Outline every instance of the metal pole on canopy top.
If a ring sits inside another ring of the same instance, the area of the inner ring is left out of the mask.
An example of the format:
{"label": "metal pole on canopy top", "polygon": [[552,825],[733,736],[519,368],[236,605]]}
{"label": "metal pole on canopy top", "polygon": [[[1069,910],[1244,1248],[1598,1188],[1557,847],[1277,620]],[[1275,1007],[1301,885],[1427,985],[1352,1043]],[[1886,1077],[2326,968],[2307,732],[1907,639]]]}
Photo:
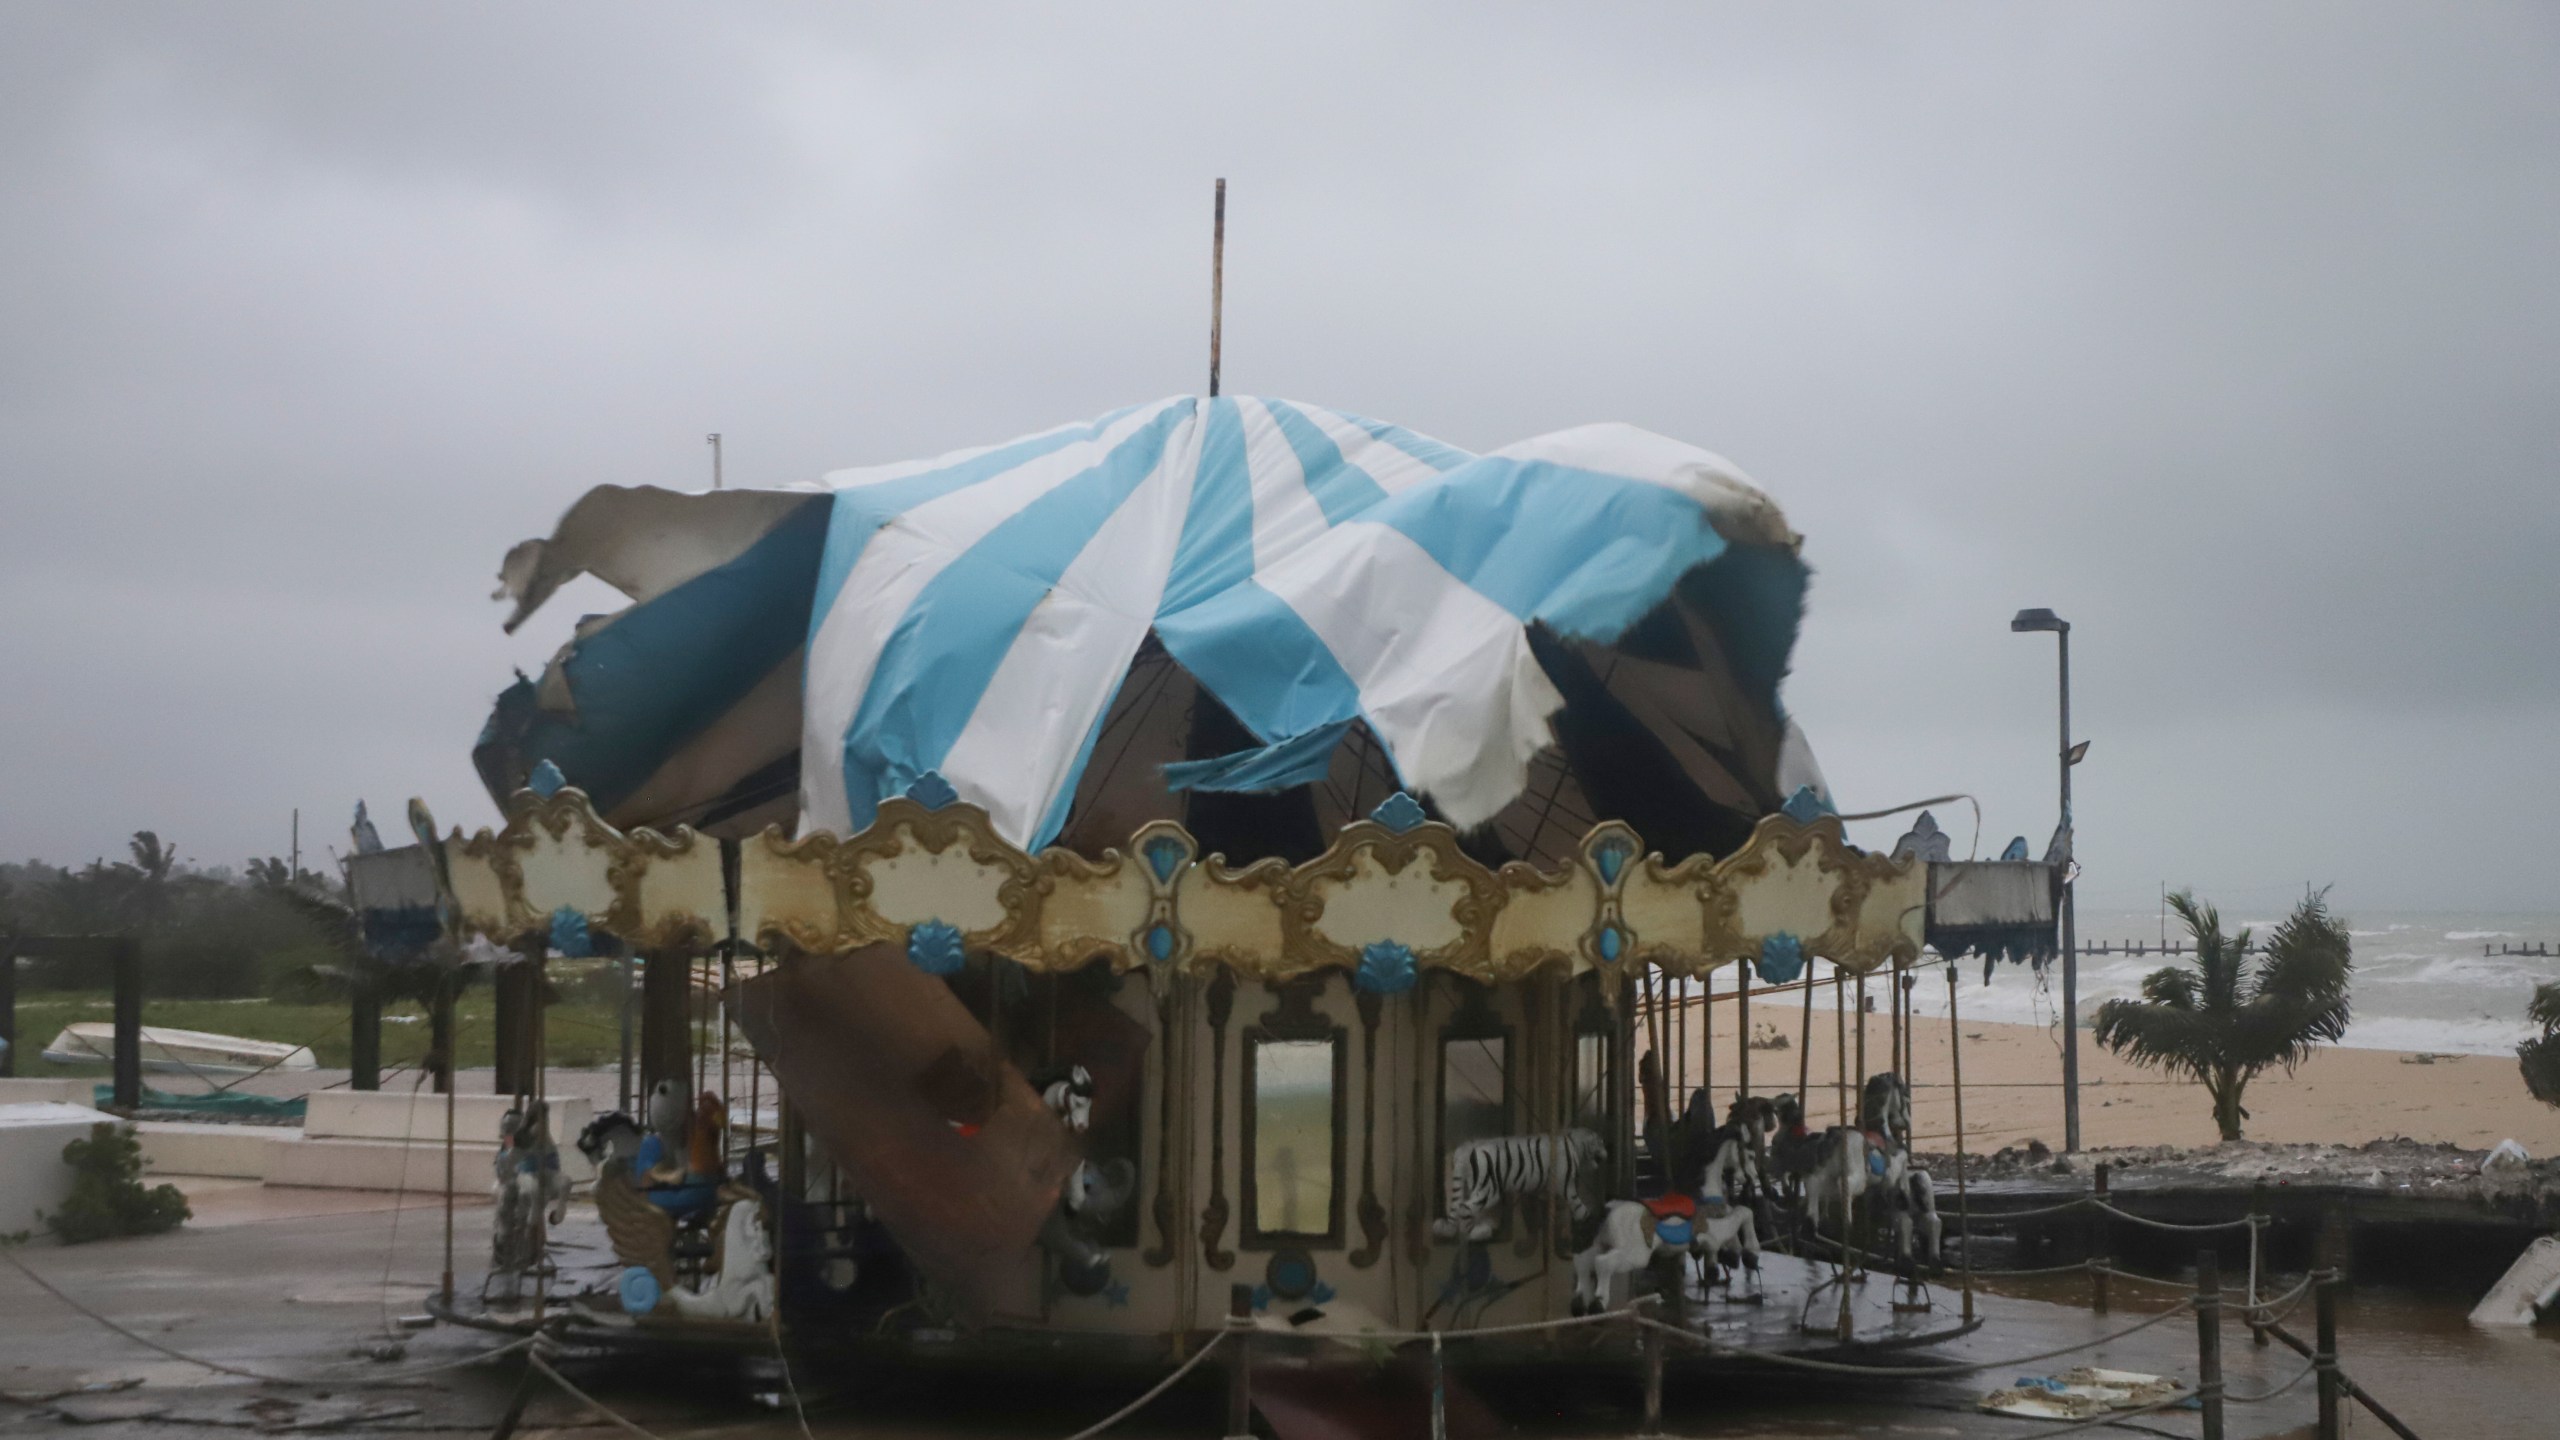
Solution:
{"label": "metal pole on canopy top", "polygon": [[1226,191],[1226,180],[1221,176],[1215,183],[1213,234],[1212,301],[1208,394],[1212,399],[1220,395],[1224,218]]}

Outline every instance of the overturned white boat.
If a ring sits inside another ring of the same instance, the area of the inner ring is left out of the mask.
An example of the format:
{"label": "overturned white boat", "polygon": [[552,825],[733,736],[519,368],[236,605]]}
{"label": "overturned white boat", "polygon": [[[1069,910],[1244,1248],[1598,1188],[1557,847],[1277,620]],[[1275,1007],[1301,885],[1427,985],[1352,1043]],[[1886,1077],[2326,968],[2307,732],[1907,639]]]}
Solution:
{"label": "overturned white boat", "polygon": [[[147,1072],[188,1074],[216,1078],[234,1078],[270,1070],[307,1071],[317,1068],[314,1053],[307,1047],[183,1029],[145,1026],[138,1031],[142,1070]],[[112,1063],[115,1051],[114,1026],[109,1022],[82,1022],[66,1026],[42,1052],[43,1058],[57,1064]]]}

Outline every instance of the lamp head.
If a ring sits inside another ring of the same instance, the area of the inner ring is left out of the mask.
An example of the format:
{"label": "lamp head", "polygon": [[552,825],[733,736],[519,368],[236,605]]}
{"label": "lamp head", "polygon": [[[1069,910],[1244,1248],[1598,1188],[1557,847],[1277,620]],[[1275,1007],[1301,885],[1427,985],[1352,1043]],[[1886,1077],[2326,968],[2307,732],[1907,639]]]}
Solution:
{"label": "lamp head", "polygon": [[2031,608],[2018,611],[2011,622],[2012,632],[2047,632],[2068,633],[2071,625],[2048,608]]}

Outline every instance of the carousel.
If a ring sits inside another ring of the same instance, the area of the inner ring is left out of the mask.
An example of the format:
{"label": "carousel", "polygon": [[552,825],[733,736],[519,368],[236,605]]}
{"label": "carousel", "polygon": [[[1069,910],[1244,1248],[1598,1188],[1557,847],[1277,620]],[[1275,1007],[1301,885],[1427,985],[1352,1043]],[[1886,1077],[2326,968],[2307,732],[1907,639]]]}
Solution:
{"label": "carousel", "polygon": [[[634,603],[583,623],[547,669],[502,694],[474,756],[505,823],[465,837],[412,812],[438,873],[448,946],[495,971],[508,1119],[488,1274],[448,1281],[437,1307],[454,1320],[608,1347],[788,1348],[819,1363],[1028,1360],[1165,1369],[1238,1327],[1312,1343],[1435,1339],[1481,1358],[1606,1368],[1634,1361],[1637,1332],[1588,1321],[1635,1309],[1705,1339],[1674,1364],[1769,1350],[1855,1361],[1966,1333],[1972,1289],[1939,1251],[1941,1195],[1911,1156],[1915,985],[1964,954],[2050,954],[2054,864],[1956,859],[1926,815],[1890,854],[1857,849],[1779,694],[1807,587],[1800,542],[1772,502],[1717,456],[1624,426],[1584,427],[1475,456],[1390,425],[1278,399],[1184,397],[925,462],[840,472],[807,489],[690,494],[602,487],[504,565],[515,625],[575,575],[602,577]],[[598,1178],[572,1196],[545,1121],[539,1009],[546,965],[623,955],[640,971],[639,1099],[575,1137]],[[1825,1084],[1714,1060],[1715,1011],[1759,1002],[1811,1032],[1817,961],[1860,1038]],[[1869,978],[1890,998],[1885,1035],[1867,1054]]]}

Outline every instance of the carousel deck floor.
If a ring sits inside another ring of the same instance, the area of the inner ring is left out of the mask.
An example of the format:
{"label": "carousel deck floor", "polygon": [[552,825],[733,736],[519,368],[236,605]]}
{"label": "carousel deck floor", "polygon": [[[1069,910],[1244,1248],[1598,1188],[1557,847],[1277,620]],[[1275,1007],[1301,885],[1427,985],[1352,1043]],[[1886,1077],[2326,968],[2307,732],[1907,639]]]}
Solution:
{"label": "carousel deck floor", "polygon": [[[1850,1338],[1841,1336],[1841,1288],[1829,1263],[1770,1253],[1763,1258],[1760,1304],[1736,1302],[1691,1282],[1676,1320],[1713,1347],[1675,1346],[1668,1361],[1684,1371],[1754,1369],[1749,1351],[1876,1366],[1905,1363],[1905,1353],[1958,1339],[1979,1326],[1964,1319],[1960,1292],[1951,1285],[1923,1286],[1921,1310],[1897,1308],[1909,1295],[1891,1275],[1877,1271],[1848,1283]],[[633,1323],[610,1300],[619,1266],[591,1209],[576,1206],[552,1238],[558,1271],[545,1317],[576,1316],[562,1336],[602,1350],[769,1348],[763,1327]],[[1635,1327],[1599,1325],[1462,1342],[1457,1348],[1527,1363],[1622,1366],[1638,1357]],[[486,1305],[467,1285],[447,1318],[466,1325],[521,1333],[535,1324],[531,1305]],[[1091,1359],[1122,1358],[1152,1369],[1153,1338],[1088,1336]],[[1034,1351],[1079,1349],[1072,1335],[1049,1332],[1016,1336],[1005,1348]],[[1443,1330],[1462,1330],[1480,1322],[1462,1310],[1438,1321]],[[1990,1305],[2053,1307],[1977,1295],[1977,1315]],[[1676,1317],[1658,1305],[1652,1312],[1668,1321]],[[1326,1338],[1320,1326],[1308,1338]]]}

